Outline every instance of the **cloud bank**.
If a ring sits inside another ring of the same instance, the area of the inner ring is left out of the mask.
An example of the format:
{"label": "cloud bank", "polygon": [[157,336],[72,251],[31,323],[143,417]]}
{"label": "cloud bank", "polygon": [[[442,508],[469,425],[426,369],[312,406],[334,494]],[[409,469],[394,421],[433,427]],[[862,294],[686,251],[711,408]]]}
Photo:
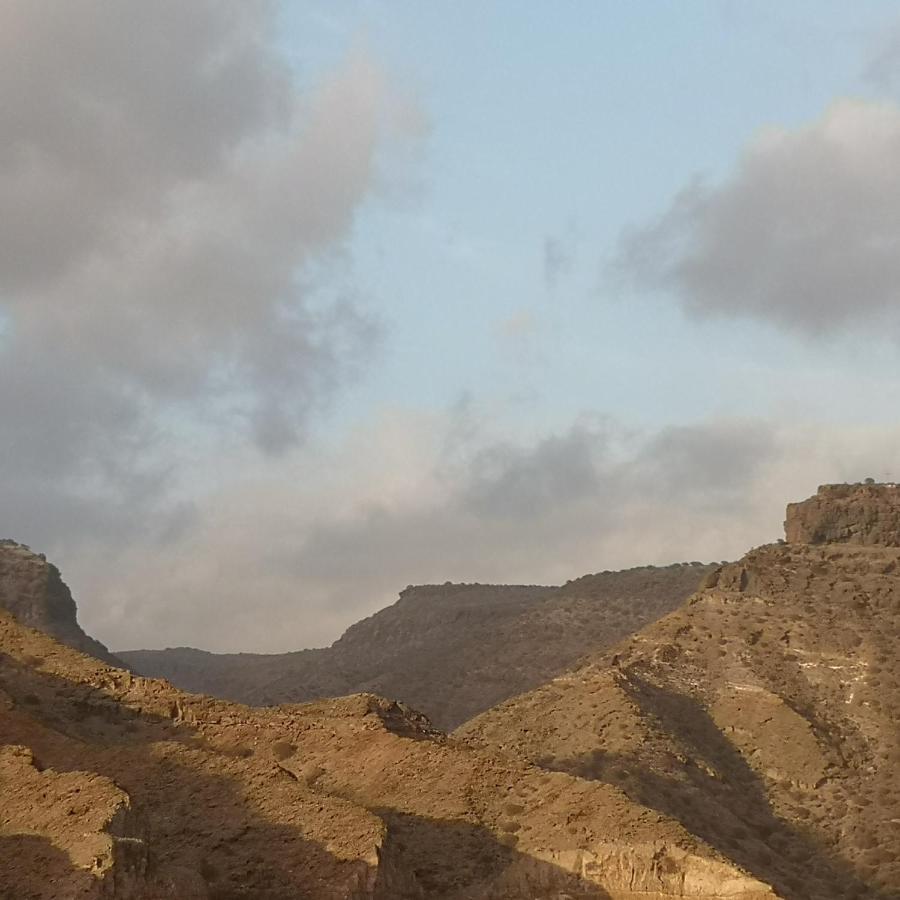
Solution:
{"label": "cloud bank", "polygon": [[[358,51],[332,71],[300,83],[275,48],[275,5],[263,0],[75,0],[55,4],[10,0],[0,6],[0,456],[0,534],[28,541],[60,562],[79,599],[86,627],[114,648],[189,643],[219,650],[283,650],[328,643],[347,625],[392,600],[406,583],[452,580],[556,583],[601,568],[737,556],[750,546],[779,536],[784,501],[808,495],[820,480],[882,476],[877,462],[900,451],[900,429],[830,428],[726,417],[646,431],[590,415],[566,428],[523,435],[465,404],[448,413],[383,410],[344,439],[305,441],[314,419],[367,364],[378,344],[378,325],[357,300],[348,245],[359,210],[382,194],[392,161],[423,134],[421,119],[376,60]],[[768,131],[748,149],[731,178],[717,186],[690,184],[662,218],[624,239],[618,265],[634,281],[669,291],[697,316],[752,316],[807,335],[896,325],[895,285],[900,284],[900,114],[894,106],[845,101],[803,129]],[[501,347],[534,363],[539,323],[526,306],[497,329]],[[560,288],[571,264],[572,242],[553,238],[543,246],[546,288]]]}
{"label": "cloud bank", "polygon": [[[204,516],[186,527],[177,544],[126,552],[111,566],[95,566],[84,556],[66,570],[81,596],[92,600],[85,611],[89,625],[115,646],[193,644],[217,650],[285,650],[330,643],[347,625],[393,601],[405,584],[462,581],[554,584],[590,572],[650,563],[736,558],[752,546],[781,537],[785,502],[811,495],[819,481],[889,476],[878,467],[900,451],[900,427],[854,428],[784,424],[758,419],[711,419],[677,427],[641,431],[591,416],[567,429],[509,441],[507,429],[461,408],[441,416],[399,411],[383,415],[358,430],[346,443],[308,456],[245,469],[241,479],[207,499]],[[315,483],[291,476],[293,471],[316,471]]]}
{"label": "cloud bank", "polygon": [[702,317],[739,317],[761,320],[798,334],[817,336],[881,330],[900,336],[900,111],[894,104],[845,99],[832,105],[820,119],[797,129],[769,128],[748,146],[730,177],[716,186],[697,181],[686,186],[659,219],[624,236],[614,267],[639,287],[668,291],[690,314]]}

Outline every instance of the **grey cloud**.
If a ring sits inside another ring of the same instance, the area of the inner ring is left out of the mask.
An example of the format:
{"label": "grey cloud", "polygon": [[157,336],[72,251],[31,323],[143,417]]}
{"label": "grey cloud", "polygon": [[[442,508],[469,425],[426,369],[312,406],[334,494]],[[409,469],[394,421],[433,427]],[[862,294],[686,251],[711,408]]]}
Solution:
{"label": "grey cloud", "polygon": [[179,181],[200,177],[223,164],[229,150],[269,127],[287,127],[291,107],[290,78],[265,43],[270,16],[270,3],[204,0],[185,5],[171,0],[148,4],[133,0],[79,0],[61,5],[12,1],[0,9],[0,109],[4,110],[0,140],[0,194],[5,212],[0,267],[5,281],[18,288],[41,282],[98,250],[98,243],[115,244],[117,225],[157,214],[167,192]]}
{"label": "grey cloud", "polygon": [[771,423],[757,420],[730,420],[702,425],[668,426],[652,437],[636,456],[631,467],[631,480],[647,484],[654,493],[672,497],[691,498],[691,503],[709,498],[714,504],[723,505],[732,501],[739,503],[741,494],[748,483],[756,478],[760,470],[775,459],[780,451],[777,433]]}
{"label": "grey cloud", "polygon": [[[225,605],[243,620],[204,628],[206,642],[234,649],[233,635],[240,632],[254,648],[280,649],[329,642],[349,623],[392,601],[406,583],[457,581],[555,583],[600,569],[685,560],[736,557],[754,543],[778,538],[785,499],[777,482],[757,501],[752,494],[783,459],[775,430],[761,422],[710,422],[635,437],[613,423],[591,429],[582,425],[519,446],[483,440],[451,469],[441,457],[433,459],[433,476],[446,490],[429,501],[398,504],[363,500],[352,517],[318,514],[297,544],[283,544],[269,557],[267,570],[279,587],[267,598],[284,627],[276,641],[235,603]],[[265,532],[251,539],[247,554],[256,554],[257,543],[275,544]]]}
{"label": "grey cloud", "polygon": [[558,285],[560,278],[570,267],[571,259],[568,251],[560,239],[553,237],[547,237],[544,242],[543,255],[543,266],[545,286],[548,291],[554,291]]}
{"label": "grey cloud", "polygon": [[[280,453],[302,438],[311,416],[325,408],[337,389],[359,374],[377,345],[378,328],[348,283],[353,268],[342,247],[357,212],[379,182],[385,143],[399,133],[390,87],[377,64],[359,52],[330,74],[300,87],[274,47],[275,4],[261,0],[199,0],[195,3],[85,0],[59,4],[12,0],[0,6],[0,300],[5,329],[0,350],[0,438],[6,486],[0,492],[3,532],[23,534],[44,546],[78,534],[69,519],[78,519],[84,537],[121,530],[153,512],[165,533],[164,487],[180,475],[185,426],[232,445],[248,435],[267,453]],[[21,484],[42,495],[43,527],[17,501]]]}
{"label": "grey cloud", "polygon": [[895,92],[900,85],[900,30],[895,28],[886,33],[875,47],[867,64],[863,70],[863,78],[871,84],[882,90]]}
{"label": "grey cloud", "polygon": [[689,313],[704,317],[731,316],[754,318],[808,335],[824,335],[850,329],[885,327],[898,334],[900,286],[900,109],[890,104],[843,101],[832,106],[819,120],[798,129],[770,129],[759,136],[745,151],[731,176],[719,185],[689,183],[659,220],[624,236],[613,269],[639,286],[672,293]]}
{"label": "grey cloud", "polygon": [[595,494],[600,486],[600,463],[606,444],[601,434],[582,428],[573,428],[567,435],[546,437],[533,447],[523,448],[508,444],[497,444],[480,450],[469,463],[470,469],[461,498],[462,505],[478,515],[520,518],[546,514],[554,509]]}

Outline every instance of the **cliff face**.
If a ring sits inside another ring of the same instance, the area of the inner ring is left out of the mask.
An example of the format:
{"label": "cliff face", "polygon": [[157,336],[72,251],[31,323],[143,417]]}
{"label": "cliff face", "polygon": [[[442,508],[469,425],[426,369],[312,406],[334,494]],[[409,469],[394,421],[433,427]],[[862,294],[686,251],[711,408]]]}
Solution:
{"label": "cliff face", "polygon": [[605,648],[678,607],[715,567],[696,564],[681,564],[664,567],[645,567],[586,576],[560,587],[451,584],[408,587],[395,604],[354,625],[331,648],[276,655],[210,654],[190,649],[123,652],[119,655],[143,675],[166,678],[180,687],[257,705],[297,702],[363,691],[396,698],[426,713],[438,727],[449,730],[495,704],[542,683],[575,664],[583,655]]}
{"label": "cliff face", "polygon": [[44,556],[33,552],[27,546],[8,540],[0,540],[0,608],[8,610],[20,623],[48,633],[67,645],[111,664],[122,665],[121,661],[114,657],[103,644],[85,634],[78,623],[75,602],[57,567],[48,562]]}
{"label": "cliff face", "polygon": [[789,543],[817,544],[828,543],[844,543],[873,546],[900,547],[900,484],[832,484],[820,486],[815,496],[801,502],[788,504],[785,524],[786,538]]}

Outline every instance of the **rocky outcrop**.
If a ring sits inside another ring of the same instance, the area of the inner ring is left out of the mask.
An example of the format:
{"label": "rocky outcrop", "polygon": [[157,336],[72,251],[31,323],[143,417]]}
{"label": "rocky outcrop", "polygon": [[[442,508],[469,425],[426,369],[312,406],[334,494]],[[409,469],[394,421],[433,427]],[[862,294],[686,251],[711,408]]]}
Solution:
{"label": "rocky outcrop", "polygon": [[810,544],[841,543],[895,547],[900,546],[900,485],[892,484],[863,483],[859,484],[830,484],[820,486],[815,496],[806,500],[788,505],[785,526],[787,542]]}
{"label": "rocky outcrop", "polygon": [[35,553],[27,546],[4,538],[0,543],[0,609],[5,609],[23,624],[43,631],[67,645],[111,664],[122,666],[123,662],[112,655],[104,645],[87,635],[78,624],[76,604],[57,567],[47,561],[43,554]]}
{"label": "rocky outcrop", "polygon": [[110,779],[94,773],[42,770],[26,746],[0,745],[0,789],[3,817],[0,826],[0,859],[0,897],[28,897],[34,900],[56,900],[63,896],[128,898],[134,896],[145,876],[148,864],[147,843],[130,813],[129,797]]}
{"label": "rocky outcrop", "polygon": [[118,654],[143,675],[166,678],[182,688],[258,705],[305,701],[363,691],[397,698],[426,713],[437,726],[448,730],[505,699],[532,688],[566,670],[587,654],[608,647],[678,607],[716,567],[686,563],[663,567],[649,566],[584,576],[561,587],[450,584],[407,587],[396,603],[350,627],[330,648],[275,655],[241,654],[212,654],[188,648],[124,652]]}

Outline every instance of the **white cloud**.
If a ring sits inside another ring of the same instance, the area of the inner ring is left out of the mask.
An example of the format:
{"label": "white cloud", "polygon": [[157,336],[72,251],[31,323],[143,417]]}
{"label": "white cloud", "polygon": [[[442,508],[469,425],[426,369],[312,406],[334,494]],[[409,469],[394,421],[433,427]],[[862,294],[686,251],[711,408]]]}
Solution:
{"label": "white cloud", "polygon": [[900,338],[900,110],[894,104],[846,100],[833,104],[820,119],[800,128],[769,128],[747,148],[730,177],[717,186],[697,182],[687,185],[660,219],[623,237],[615,268],[639,285],[671,292],[689,313],[699,316],[735,316],[759,319],[799,333],[819,336],[849,331],[881,330]]}

